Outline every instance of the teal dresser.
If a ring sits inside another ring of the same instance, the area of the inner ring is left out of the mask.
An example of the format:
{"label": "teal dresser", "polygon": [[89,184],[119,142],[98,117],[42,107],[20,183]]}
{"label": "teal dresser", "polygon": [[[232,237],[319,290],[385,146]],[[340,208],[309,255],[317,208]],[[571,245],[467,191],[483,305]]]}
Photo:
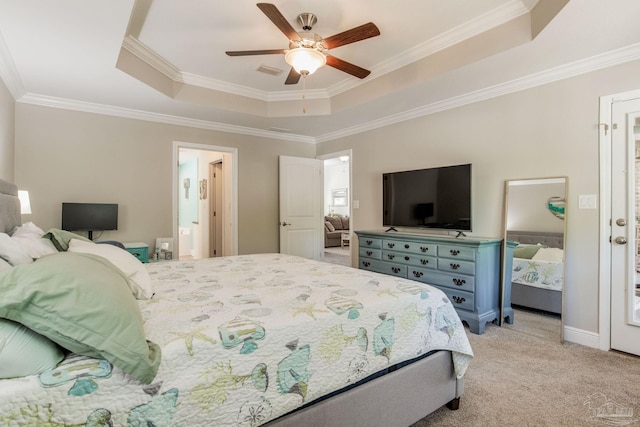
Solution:
{"label": "teal dresser", "polygon": [[[442,290],[451,301],[461,319],[467,323],[471,332],[478,334],[484,333],[487,322],[500,322],[500,295],[502,239],[462,238],[393,232],[371,231],[356,231],[359,243],[359,268],[410,279],[430,284]],[[507,310],[509,323],[513,322],[513,314]],[[511,308],[510,302],[505,298],[505,307]]]}
{"label": "teal dresser", "polygon": [[143,263],[149,263],[149,245],[141,242],[132,242],[130,243],[124,243],[125,249],[126,250],[137,258]]}

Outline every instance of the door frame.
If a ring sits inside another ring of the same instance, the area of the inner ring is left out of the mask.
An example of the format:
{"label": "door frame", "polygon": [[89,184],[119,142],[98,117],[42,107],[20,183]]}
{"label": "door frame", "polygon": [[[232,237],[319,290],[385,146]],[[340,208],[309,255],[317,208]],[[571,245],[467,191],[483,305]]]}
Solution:
{"label": "door frame", "polygon": [[600,197],[599,206],[599,335],[599,349],[607,351],[611,349],[611,245],[609,239],[611,232],[610,217],[611,207],[611,164],[612,134],[611,130],[612,106],[614,102],[621,102],[640,98],[640,90],[626,92],[600,97],[599,136],[600,181],[599,186]]}
{"label": "door frame", "polygon": [[207,151],[223,152],[230,155],[231,161],[231,193],[230,197],[231,201],[231,214],[229,220],[231,223],[231,238],[232,246],[229,251],[231,255],[238,255],[238,149],[233,147],[228,147],[179,141],[173,141],[172,154],[172,220],[173,238],[175,246],[178,250],[179,226],[178,220],[179,192],[179,185],[178,181],[179,171],[179,153],[180,149],[189,149]]}
{"label": "door frame", "polygon": [[[355,224],[353,212],[354,208],[353,203],[353,196],[354,192],[353,183],[353,149],[347,149],[339,151],[316,156],[317,159],[322,160],[326,160],[340,157],[341,156],[349,156],[349,167],[348,171],[349,175],[349,189],[347,197],[348,198],[350,231],[352,236],[349,246],[350,250],[351,265],[353,266],[354,255],[353,248],[356,243],[353,238],[357,236],[354,234]],[[324,181],[323,181],[322,189],[323,193],[323,199],[325,194]],[[322,251],[322,256],[324,256],[324,251]],[[324,210],[324,204],[323,206],[323,212]]]}

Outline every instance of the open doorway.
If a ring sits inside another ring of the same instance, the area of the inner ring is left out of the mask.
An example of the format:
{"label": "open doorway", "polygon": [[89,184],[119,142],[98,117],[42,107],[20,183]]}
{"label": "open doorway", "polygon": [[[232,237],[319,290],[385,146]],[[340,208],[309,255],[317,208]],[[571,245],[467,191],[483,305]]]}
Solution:
{"label": "open doorway", "polygon": [[324,260],[333,263],[351,266],[351,246],[353,231],[351,211],[352,207],[351,198],[351,149],[343,152],[333,153],[320,157],[324,162],[324,201],[323,205],[324,217]]}
{"label": "open doorway", "polygon": [[174,201],[173,205],[174,219],[174,243],[177,247],[178,256],[181,260],[233,255],[237,254],[237,150],[233,148],[174,142],[175,165],[178,167],[174,170]]}

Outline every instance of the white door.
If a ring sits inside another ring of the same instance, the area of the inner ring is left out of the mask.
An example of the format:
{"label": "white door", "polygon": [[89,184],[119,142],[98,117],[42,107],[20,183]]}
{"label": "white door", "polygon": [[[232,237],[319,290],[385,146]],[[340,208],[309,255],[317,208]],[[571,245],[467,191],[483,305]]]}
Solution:
{"label": "white door", "polygon": [[638,251],[637,233],[638,225],[636,218],[640,217],[640,210],[637,206],[636,195],[636,185],[640,162],[640,148],[636,147],[636,141],[640,139],[640,99],[615,102],[612,108],[611,201],[611,348],[640,356],[640,298],[636,294]]}
{"label": "white door", "polygon": [[323,161],[314,159],[279,156],[279,173],[280,253],[295,255],[311,259],[319,259],[322,253],[323,241],[323,220],[322,201]]}

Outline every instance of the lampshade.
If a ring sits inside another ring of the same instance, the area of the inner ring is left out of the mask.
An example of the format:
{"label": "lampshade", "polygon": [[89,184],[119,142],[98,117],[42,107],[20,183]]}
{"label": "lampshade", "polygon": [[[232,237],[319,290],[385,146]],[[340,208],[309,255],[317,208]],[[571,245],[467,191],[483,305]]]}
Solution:
{"label": "lampshade", "polygon": [[319,68],[326,64],[326,56],[319,51],[313,48],[301,47],[297,47],[286,52],[285,57],[286,62],[294,68],[299,74],[304,75],[312,74]]}
{"label": "lampshade", "polygon": [[18,191],[18,195],[20,202],[21,210],[21,214],[30,214],[32,213],[30,203],[29,195],[28,191],[24,190],[20,190]]}

